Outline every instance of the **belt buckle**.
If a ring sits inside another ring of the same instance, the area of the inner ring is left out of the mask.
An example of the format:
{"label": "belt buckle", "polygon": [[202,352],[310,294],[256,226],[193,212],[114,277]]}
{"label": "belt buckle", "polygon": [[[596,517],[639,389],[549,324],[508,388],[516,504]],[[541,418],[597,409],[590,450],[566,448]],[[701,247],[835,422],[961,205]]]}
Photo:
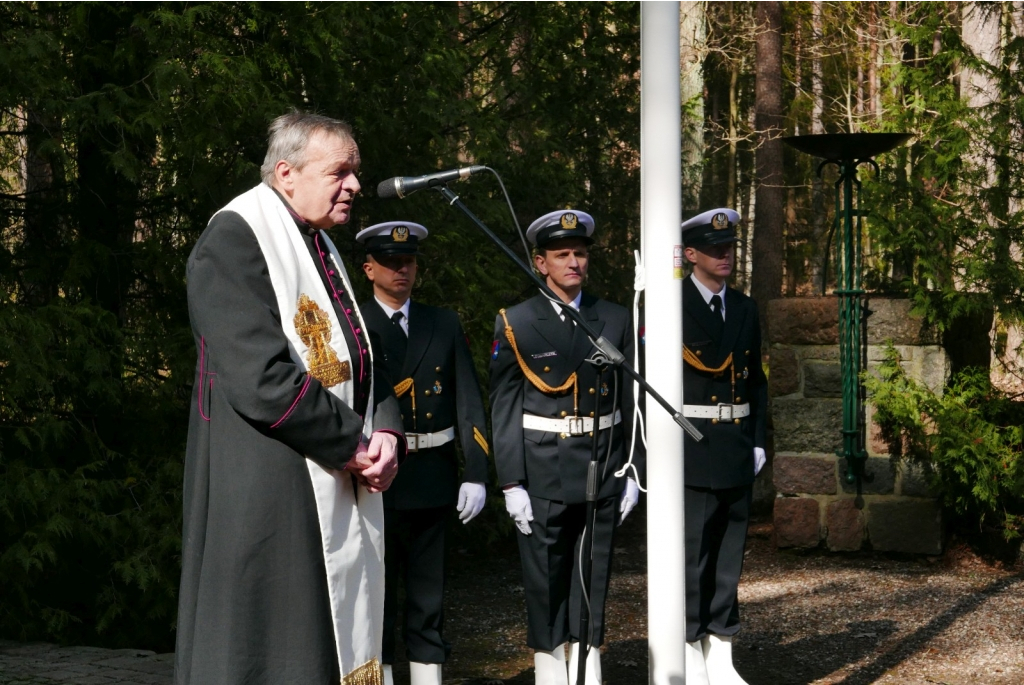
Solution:
{"label": "belt buckle", "polygon": [[[717,406],[718,410],[718,421],[733,421],[733,410],[734,408],[732,404],[719,403]],[[727,412],[723,411],[727,409]]]}
{"label": "belt buckle", "polygon": [[584,426],[584,417],[568,417],[567,419],[569,436],[583,436],[586,432]]}
{"label": "belt buckle", "polygon": [[412,434],[407,436],[408,452],[414,453],[419,451],[419,434]]}

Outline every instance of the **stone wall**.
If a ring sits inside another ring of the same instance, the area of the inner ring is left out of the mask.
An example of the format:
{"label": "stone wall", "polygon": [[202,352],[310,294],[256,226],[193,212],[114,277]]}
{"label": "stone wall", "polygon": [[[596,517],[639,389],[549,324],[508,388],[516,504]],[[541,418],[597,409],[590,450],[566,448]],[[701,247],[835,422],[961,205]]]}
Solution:
{"label": "stone wall", "polygon": [[[871,419],[872,407],[866,407],[869,423],[867,472],[873,479],[862,484],[863,508],[855,505],[855,487],[845,483],[845,461],[836,455],[842,445],[842,386],[838,342],[838,301],[836,297],[778,299],[769,303],[770,372],[769,387],[774,434],[773,482],[776,492],[774,503],[774,525],[778,547],[813,548],[823,544],[832,551],[856,551],[864,548],[935,555],[942,552],[943,532],[941,511],[920,472],[906,467],[898,474],[891,466],[886,447]],[[909,375],[935,389],[941,389],[950,373],[950,361],[936,334],[911,314],[908,300],[873,297],[868,301],[868,371],[877,365],[883,357],[886,341],[891,340],[900,352]]]}

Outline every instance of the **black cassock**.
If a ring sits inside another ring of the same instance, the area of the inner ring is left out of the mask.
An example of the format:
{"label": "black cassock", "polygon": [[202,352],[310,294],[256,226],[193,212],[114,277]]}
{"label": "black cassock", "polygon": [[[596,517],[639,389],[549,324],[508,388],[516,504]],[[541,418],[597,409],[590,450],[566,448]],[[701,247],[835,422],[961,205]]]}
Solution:
{"label": "black cassock", "polygon": [[[561,387],[575,371],[578,381],[576,394],[571,387],[559,393],[543,392],[526,377],[506,336],[505,319],[497,316],[490,370],[490,392],[495,460],[500,486],[518,482],[528,491],[534,516],[531,536],[518,534],[529,620],[527,643],[532,648],[550,651],[570,639],[578,640],[581,591],[577,562],[585,518],[586,483],[593,438],[587,434],[578,436],[523,428],[524,414],[554,419],[572,416],[588,417],[621,414],[621,422],[600,432],[598,445],[600,461],[591,593],[591,644],[599,647],[603,643],[604,613],[618,500],[626,480],[613,475],[628,459],[634,404],[631,380],[617,370],[607,369],[599,383],[595,367],[586,361],[594,349],[583,330],[562,321],[549,300],[539,295],[505,311],[526,367],[548,386]],[[634,346],[631,317],[624,307],[583,294],[580,304],[580,315],[632,361]],[[645,454],[640,447],[634,457],[641,479],[644,475]]]}
{"label": "black cassock", "polygon": [[[404,583],[405,595],[403,636],[409,660],[422,663],[445,663],[451,647],[442,637],[444,618],[443,602],[445,571],[445,526],[457,500],[460,480],[454,439],[443,445],[411,452],[391,487],[384,493],[386,554],[385,561],[386,576],[383,648],[383,663],[394,663],[399,579]],[[368,328],[379,336],[391,379],[397,384],[409,384],[398,397],[406,434],[432,434],[454,427],[466,462],[462,482],[488,482],[488,444],[486,440],[486,416],[479,384],[465,335],[455,311],[410,301],[407,338],[398,322],[393,322],[373,298],[360,306]]]}
{"label": "black cassock", "polygon": [[[355,379],[367,378],[355,391],[356,407],[352,409],[326,390],[291,359],[267,265],[253,231],[237,213],[223,211],[213,218],[190,255],[187,274],[189,310],[199,360],[192,399],[185,469],[182,574],[178,613],[175,682],[210,685],[303,683],[336,685],[341,681],[329,600],[323,546],[306,456],[325,467],[341,470],[353,455],[363,429],[363,414],[369,400],[375,403],[373,430],[402,431],[399,413],[385,370],[375,366],[374,398],[368,398],[370,374],[360,374],[359,364],[370,364],[359,350],[368,348],[364,332],[345,330]],[[296,224],[287,228],[301,232],[312,257],[318,252],[317,235]],[[343,280],[317,266],[318,274],[343,292]],[[344,293],[333,315],[354,307],[348,293]]]}

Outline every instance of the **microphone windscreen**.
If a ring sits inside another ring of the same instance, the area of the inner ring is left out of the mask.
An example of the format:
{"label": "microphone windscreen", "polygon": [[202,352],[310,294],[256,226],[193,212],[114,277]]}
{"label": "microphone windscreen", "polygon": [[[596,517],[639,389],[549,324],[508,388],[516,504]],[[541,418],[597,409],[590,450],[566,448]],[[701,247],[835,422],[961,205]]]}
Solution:
{"label": "microphone windscreen", "polygon": [[381,181],[377,187],[377,196],[382,199],[388,199],[399,196],[398,187],[399,189],[400,178],[396,177]]}

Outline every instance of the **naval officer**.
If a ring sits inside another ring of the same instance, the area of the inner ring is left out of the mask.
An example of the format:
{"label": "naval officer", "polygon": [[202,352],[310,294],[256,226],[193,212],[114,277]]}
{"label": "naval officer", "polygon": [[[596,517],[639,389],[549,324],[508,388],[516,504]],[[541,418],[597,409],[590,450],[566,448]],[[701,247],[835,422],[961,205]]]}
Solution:
{"label": "naval officer", "polygon": [[[427,228],[413,222],[393,221],[369,227],[355,236],[365,249],[364,272],[373,285],[374,298],[360,305],[369,330],[379,336],[401,410],[410,454],[384,497],[385,529],[385,597],[383,654],[385,681],[391,685],[398,609],[398,586],[401,581],[406,591],[403,633],[410,665],[411,685],[441,685],[441,669],[451,647],[442,637],[445,546],[445,524],[455,504],[464,524],[479,514],[485,503],[489,451],[482,394],[465,335],[456,312],[415,302],[409,299],[416,279],[419,242],[428,236]],[[458,436],[466,461],[460,485],[454,439]]]}
{"label": "naval officer", "polygon": [[[600,478],[594,532],[590,627],[586,683],[601,683],[599,648],[604,635],[604,605],[608,586],[614,528],[636,504],[639,490],[635,481],[613,475],[628,459],[634,403],[631,385],[619,370],[609,368],[600,376],[587,359],[595,351],[585,332],[563,313],[563,305],[572,306],[599,333],[631,359],[634,353],[632,320],[626,309],[583,292],[595,222],[588,213],[567,209],[548,213],[530,224],[526,237],[534,246],[534,267],[562,303],[555,303],[542,294],[499,313],[496,323],[490,370],[490,391],[496,467],[508,510],[517,527],[528,614],[527,644],[535,650],[535,678],[537,685],[564,685],[567,681],[565,645],[570,642],[569,682],[576,682],[580,612],[583,605],[578,558],[585,521],[587,475],[595,426],[599,430]],[[642,478],[643,453],[634,455]]]}
{"label": "naval officer", "polygon": [[687,677],[695,682],[716,685],[745,685],[732,664],[732,638],[740,630],[737,591],[742,566],[753,480],[765,462],[767,383],[760,362],[761,339],[757,306],[751,298],[726,285],[734,267],[738,213],[731,209],[712,209],[682,223],[684,254],[693,271],[683,284],[684,318],[684,414],[705,436],[700,442],[685,436],[685,508],[687,624]]}

